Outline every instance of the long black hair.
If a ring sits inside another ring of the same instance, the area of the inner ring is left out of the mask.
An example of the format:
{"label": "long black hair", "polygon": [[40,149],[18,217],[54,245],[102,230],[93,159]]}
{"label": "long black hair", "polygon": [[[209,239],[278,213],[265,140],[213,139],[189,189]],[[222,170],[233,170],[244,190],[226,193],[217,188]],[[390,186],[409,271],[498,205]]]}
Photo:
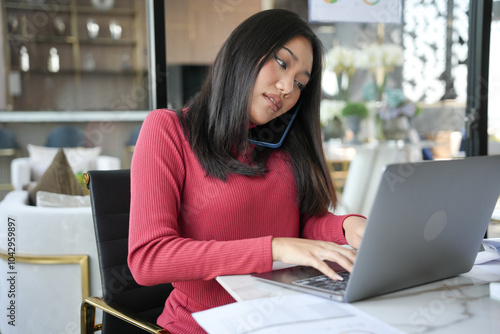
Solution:
{"label": "long black hair", "polygon": [[280,149],[288,153],[297,181],[298,196],[297,200],[302,217],[314,216],[326,212],[330,206],[335,206],[337,201],[336,195],[324,157],[322,146],[319,113],[323,56],[323,46],[308,24],[295,13],[280,9],[273,9],[259,12],[248,18],[235,29],[223,45],[210,69],[206,79],[199,94],[189,107],[189,112],[177,112],[193,150],[208,176],[214,177],[224,180],[232,173],[252,176],[263,175],[266,171],[267,160],[273,149],[257,147],[247,159],[237,159],[251,151],[248,141],[249,135],[249,113],[255,81],[261,68],[282,46],[295,37],[303,36],[311,42],[313,53],[313,63],[310,80],[301,93],[302,106],[283,144]]}

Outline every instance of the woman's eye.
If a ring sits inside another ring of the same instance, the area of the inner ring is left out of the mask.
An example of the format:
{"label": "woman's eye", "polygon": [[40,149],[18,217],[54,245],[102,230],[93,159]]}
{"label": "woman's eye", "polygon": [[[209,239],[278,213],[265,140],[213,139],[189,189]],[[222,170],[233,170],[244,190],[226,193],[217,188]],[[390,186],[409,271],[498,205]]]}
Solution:
{"label": "woman's eye", "polygon": [[275,56],[275,60],[277,61],[278,65],[284,69],[286,69],[286,63],[282,60],[276,55]]}
{"label": "woman's eye", "polygon": [[298,81],[295,81],[296,84],[299,89],[299,90],[303,90],[305,88],[305,84],[304,86],[301,82]]}

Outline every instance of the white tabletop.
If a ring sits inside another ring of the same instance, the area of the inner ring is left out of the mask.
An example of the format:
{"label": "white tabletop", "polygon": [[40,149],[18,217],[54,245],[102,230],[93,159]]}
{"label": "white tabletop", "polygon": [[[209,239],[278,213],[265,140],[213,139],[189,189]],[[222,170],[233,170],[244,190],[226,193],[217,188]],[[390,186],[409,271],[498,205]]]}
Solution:
{"label": "white tabletop", "polygon": [[[352,304],[361,310],[407,333],[425,333],[430,332],[439,334],[450,333],[500,333],[500,301],[490,298],[490,281],[500,281],[498,268],[490,271],[488,266],[483,265],[474,267],[472,271],[463,275],[358,302]],[[260,281],[247,275],[234,275],[217,277],[218,282],[238,301],[269,297],[277,297],[292,294],[300,294],[300,292]],[[282,263],[275,263],[274,269],[285,267]],[[500,262],[496,260],[495,265],[500,267]]]}

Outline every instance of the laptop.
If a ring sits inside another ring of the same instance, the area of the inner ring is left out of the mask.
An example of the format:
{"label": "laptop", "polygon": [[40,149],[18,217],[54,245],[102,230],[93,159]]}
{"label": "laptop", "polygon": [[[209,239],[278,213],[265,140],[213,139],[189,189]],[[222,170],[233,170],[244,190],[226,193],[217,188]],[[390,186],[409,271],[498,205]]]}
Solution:
{"label": "laptop", "polygon": [[339,301],[352,302],[455,276],[471,269],[484,237],[493,211],[500,194],[500,156],[483,156],[453,160],[392,164],[385,167],[368,221],[366,230],[351,274],[334,263],[328,263],[340,274],[345,276],[344,281],[333,281],[314,268],[303,266],[298,266],[252,275],[260,280]]}

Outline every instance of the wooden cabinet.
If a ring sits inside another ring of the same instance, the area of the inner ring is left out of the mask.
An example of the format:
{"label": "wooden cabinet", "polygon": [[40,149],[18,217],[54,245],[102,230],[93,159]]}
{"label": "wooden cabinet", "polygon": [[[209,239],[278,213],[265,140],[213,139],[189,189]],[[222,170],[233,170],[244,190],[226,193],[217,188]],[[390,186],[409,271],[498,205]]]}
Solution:
{"label": "wooden cabinet", "polygon": [[148,76],[146,1],[142,0],[24,0],[20,1],[4,0],[2,4],[2,35],[4,75],[0,72],[0,80],[5,81],[5,88],[3,106],[0,98],[0,110],[146,110],[148,106]]}
{"label": "wooden cabinet", "polygon": [[221,46],[236,26],[252,15],[262,10],[262,0],[221,0],[211,1],[189,0],[170,0],[165,3],[166,17],[167,61],[169,65],[208,65],[212,63]]}

